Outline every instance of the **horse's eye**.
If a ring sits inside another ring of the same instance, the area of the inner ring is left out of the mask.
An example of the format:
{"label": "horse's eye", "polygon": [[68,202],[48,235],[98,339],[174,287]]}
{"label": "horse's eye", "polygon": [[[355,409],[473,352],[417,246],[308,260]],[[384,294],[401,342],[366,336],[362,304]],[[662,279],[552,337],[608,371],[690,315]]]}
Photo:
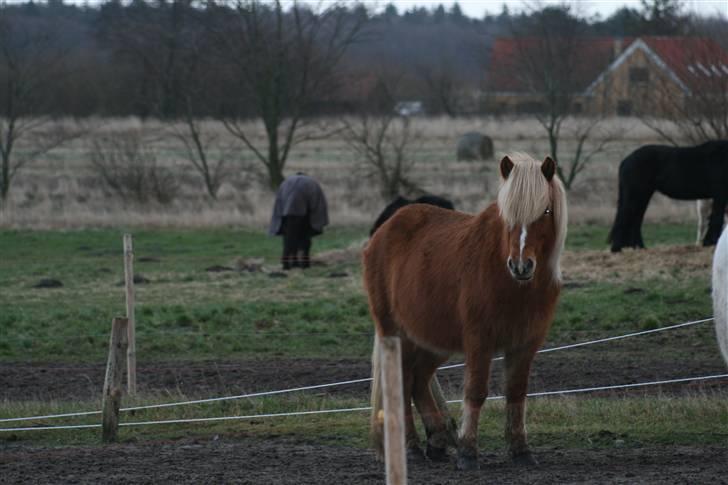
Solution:
{"label": "horse's eye", "polygon": [[545,215],[549,215],[553,213],[552,209],[548,208],[547,208],[544,213]]}

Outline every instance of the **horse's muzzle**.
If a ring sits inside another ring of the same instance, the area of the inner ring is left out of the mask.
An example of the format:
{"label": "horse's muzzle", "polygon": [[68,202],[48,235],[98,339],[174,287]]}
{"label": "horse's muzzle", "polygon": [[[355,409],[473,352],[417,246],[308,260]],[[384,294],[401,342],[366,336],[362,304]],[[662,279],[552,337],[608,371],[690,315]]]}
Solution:
{"label": "horse's muzzle", "polygon": [[535,271],[535,262],[532,258],[520,259],[516,262],[509,256],[507,263],[508,268],[514,278],[519,281],[528,281],[532,279]]}

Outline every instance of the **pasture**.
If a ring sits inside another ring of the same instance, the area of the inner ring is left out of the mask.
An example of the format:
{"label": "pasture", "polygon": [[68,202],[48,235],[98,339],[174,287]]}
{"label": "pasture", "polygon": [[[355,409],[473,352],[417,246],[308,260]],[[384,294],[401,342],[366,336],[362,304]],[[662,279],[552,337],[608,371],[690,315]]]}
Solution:
{"label": "pasture", "polygon": [[[263,170],[250,151],[238,146],[221,125],[211,122],[203,124],[205,134],[217,137],[216,148],[210,154],[213,158],[229,146],[237,147],[225,170],[225,176],[216,202],[206,197],[200,176],[185,159],[184,146],[172,134],[184,127],[133,119],[95,120],[88,123],[89,135],[63,146],[25,167],[16,177],[7,206],[0,213],[0,227],[50,228],[146,226],[157,227],[218,227],[228,225],[263,228],[269,220],[273,202],[270,190],[261,181]],[[411,180],[424,190],[450,198],[459,210],[474,212],[482,209],[498,190],[498,177],[494,162],[457,162],[455,154],[457,137],[468,131],[478,131],[492,136],[496,160],[508,152],[523,151],[542,159],[550,147],[544,130],[534,119],[487,118],[416,118],[412,120],[413,138],[408,153],[415,162]],[[369,225],[387,202],[380,197],[376,180],[365,177],[365,171],[343,139],[334,136],[323,140],[302,142],[293,149],[285,170],[286,174],[303,171],[321,181],[329,201],[331,221],[334,226]],[[616,118],[603,121],[583,147],[586,153],[607,139],[611,140],[580,175],[569,194],[570,220],[576,223],[612,224],[616,210],[618,163],[631,151],[645,143],[658,143],[659,139],[636,118]],[[109,134],[139,136],[142,143],[154,151],[159,166],[171,170],[179,186],[174,201],[165,205],[149,202],[141,206],[131,201],[122,201],[104,184],[91,166],[91,139]],[[694,217],[694,204],[670,200],[658,194],[653,199],[646,215],[646,222],[683,222]],[[576,148],[574,132],[583,119],[565,120],[559,151],[566,160]],[[263,127],[250,123],[248,130],[254,143],[261,147],[266,145]],[[32,151],[33,137],[19,140],[18,151]],[[330,131],[333,121],[325,120],[312,130]],[[663,129],[671,134],[669,125]]]}
{"label": "pasture", "polygon": [[[252,230],[141,230],[135,233],[137,272],[150,281],[137,286],[140,396],[123,405],[176,401],[311,385],[368,376],[372,329],[363,295],[357,249],[368,227],[332,228],[314,243],[320,264],[305,273],[296,269],[286,279],[268,276],[277,268],[279,241]],[[123,313],[121,233],[111,230],[45,231],[4,231],[4,257],[0,264],[2,321],[0,418],[94,409],[98,409],[111,316]],[[230,467],[240,466],[253,481],[339,479],[349,466],[358,484],[379,479],[381,471],[367,447],[366,413],[261,419],[240,422],[122,428],[122,445],[98,449],[98,430],[16,432],[0,436],[4,468],[17,480],[36,476],[29,457],[44,453],[54,476],[86,472],[95,464],[112,463],[117,452],[138,464],[128,477],[139,477],[153,468],[158,479],[174,479],[193,452],[217,457],[200,469],[194,464],[191,477],[212,473],[212,462],[225,467],[224,480],[241,479]],[[534,449],[544,466],[531,479],[588,476],[593,465],[625,478],[641,469],[636,455],[654,465],[642,471],[666,479],[670,473],[696,473],[696,479],[715,476],[709,461],[724,452],[728,411],[722,384],[713,382],[601,393],[595,396],[535,398],[529,405],[529,427]],[[709,272],[711,249],[690,247],[693,225],[647,225],[645,234],[673,245],[613,256],[604,249],[605,226],[572,225],[564,263],[566,287],[547,347],[648,329],[710,315]],[[539,356],[536,361],[530,391],[568,389],[724,373],[710,323],[653,335]],[[306,393],[137,412],[123,418],[134,421],[255,414],[365,406],[367,383]],[[480,439],[487,471],[508,480],[509,470],[502,452],[502,404],[497,401],[487,404]],[[263,272],[204,271],[214,265],[234,267],[237,260],[263,256]],[[449,398],[459,398],[462,369],[440,372]],[[31,286],[42,277],[61,279],[64,287],[35,289]],[[445,482],[459,478],[448,466],[433,472]],[[500,394],[500,367],[495,364],[491,394]],[[170,455],[169,465],[158,469],[149,455]],[[62,457],[71,453],[79,463],[63,472]],[[65,419],[64,423],[95,423],[90,417]],[[32,424],[59,425],[58,420],[40,420]],[[299,477],[293,469],[315,467]],[[413,480],[426,477],[413,468]]]}
{"label": "pasture", "polygon": [[[81,144],[68,147],[33,165],[19,180],[10,206],[0,217],[0,419],[99,409],[111,318],[124,313],[122,232],[135,234],[135,272],[147,280],[137,285],[137,341],[139,396],[123,400],[123,407],[282,389],[368,377],[373,328],[362,288],[359,252],[382,202],[371,195],[376,189],[358,181],[344,146],[335,141],[303,146],[292,158],[290,170],[301,169],[323,180],[332,210],[332,226],[313,242],[314,267],[277,278],[280,239],[266,237],[263,230],[273,196],[253,181],[234,192],[230,184],[216,204],[202,199],[170,148],[164,162],[179,168],[186,178],[182,197],[170,206],[140,208],[121,204],[89,181]],[[0,473],[8,482],[76,480],[277,483],[382,483],[383,472],[367,445],[367,412],[344,413],[120,428],[121,444],[100,447],[98,429],[0,433]],[[410,468],[412,483],[460,483],[488,478],[504,483],[586,481],[708,482],[724,479],[728,423],[727,379],[533,398],[528,407],[529,440],[542,467],[516,474],[504,453],[502,401],[487,402],[480,428],[481,471],[461,475],[449,465]],[[609,254],[605,238],[615,210],[616,168],[621,156],[650,139],[636,128],[608,153],[602,153],[569,195],[571,222],[563,264],[565,286],[546,348],[667,326],[711,316],[710,282],[711,248],[695,247],[694,206],[655,197],[642,232],[649,249]],[[536,356],[529,391],[536,392],[628,384],[726,373],[710,323]],[[485,165],[454,161],[454,133],[466,127],[462,119],[452,126],[429,120],[420,129],[430,135],[418,150],[421,183],[433,192],[452,195],[458,209],[470,211],[481,209],[496,189],[495,171]],[[282,413],[367,406],[367,382],[306,392],[124,413],[121,422]],[[521,149],[540,155],[546,145],[532,124],[479,121],[481,129],[492,129],[496,153]],[[461,398],[462,368],[438,372],[449,400]],[[96,416],[37,420],[23,425],[93,424]],[[490,395],[502,395],[501,365],[495,362]],[[43,278],[59,279],[61,288],[33,288]]]}

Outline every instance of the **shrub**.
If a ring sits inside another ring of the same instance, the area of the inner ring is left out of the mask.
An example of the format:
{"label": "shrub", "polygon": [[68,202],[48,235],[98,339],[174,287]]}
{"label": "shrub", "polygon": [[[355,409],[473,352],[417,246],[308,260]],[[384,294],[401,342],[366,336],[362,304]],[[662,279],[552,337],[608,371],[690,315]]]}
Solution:
{"label": "shrub", "polygon": [[110,190],[126,202],[132,201],[143,204],[153,201],[163,204],[171,203],[178,194],[180,185],[178,181],[171,171],[159,165],[156,151],[145,143],[140,132],[125,132],[94,138],[91,143],[90,154],[92,168]]}

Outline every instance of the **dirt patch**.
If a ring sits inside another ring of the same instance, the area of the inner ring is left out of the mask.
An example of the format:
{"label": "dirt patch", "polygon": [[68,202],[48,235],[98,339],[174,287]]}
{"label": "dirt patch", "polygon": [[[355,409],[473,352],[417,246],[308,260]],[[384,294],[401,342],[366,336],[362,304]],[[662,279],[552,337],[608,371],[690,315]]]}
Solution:
{"label": "dirt patch", "polygon": [[[539,355],[534,363],[529,390],[535,392],[620,384],[726,373],[725,366],[715,343],[707,334],[712,336],[713,328],[709,322],[698,326],[671,332]],[[163,394],[168,393],[196,397],[210,397],[304,386],[361,378],[371,376],[369,359],[303,359],[278,358],[269,359],[181,362],[138,362],[138,383],[141,392]],[[14,363],[0,363],[0,400],[78,400],[99,398],[103,384],[105,364]],[[463,370],[456,368],[437,373],[450,396],[460,396]],[[365,401],[368,393],[368,382],[319,390],[315,392],[360,397]],[[672,388],[661,387],[662,391],[683,392],[713,386],[728,388],[728,379],[718,383],[697,383],[693,386],[679,385]],[[491,394],[501,394],[502,360],[493,364]],[[649,388],[647,392],[657,392],[658,388]]]}
{"label": "dirt patch", "polygon": [[[326,483],[379,484],[384,482],[383,467],[369,450],[278,436],[263,438],[242,436],[232,437],[137,444],[124,444],[102,447],[66,447],[62,448],[24,447],[0,443],[0,483],[174,483],[317,484]],[[480,456],[481,470],[474,472],[456,472],[452,463],[426,465],[411,464],[409,468],[410,483],[444,484],[499,483],[726,483],[725,468],[728,452],[724,447],[666,446],[622,449],[564,450],[544,447],[535,450],[541,465],[535,468],[519,469],[511,465],[502,454],[485,453]]]}
{"label": "dirt patch", "polygon": [[652,279],[669,279],[678,276],[682,279],[688,277],[705,277],[710,274],[710,269],[712,264],[713,248],[689,246],[667,246],[638,250],[624,250],[620,253],[612,253],[606,250],[575,251],[565,251],[561,262],[565,282],[576,281],[623,283]]}

